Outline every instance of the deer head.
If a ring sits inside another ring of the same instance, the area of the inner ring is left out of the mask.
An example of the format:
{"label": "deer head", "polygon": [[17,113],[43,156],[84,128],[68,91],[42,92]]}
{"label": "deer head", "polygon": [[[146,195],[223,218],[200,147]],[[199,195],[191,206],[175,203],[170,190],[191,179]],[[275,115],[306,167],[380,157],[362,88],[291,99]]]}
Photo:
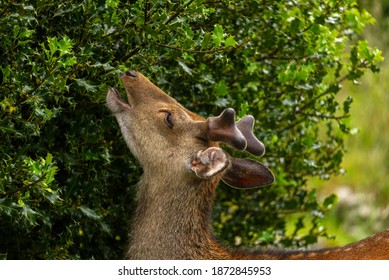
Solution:
{"label": "deer head", "polygon": [[121,78],[127,94],[128,104],[122,100],[118,91],[112,87],[109,91],[107,97],[107,105],[114,114],[120,126],[124,138],[133,155],[138,159],[146,173],[155,174],[161,172],[167,176],[180,176],[185,177],[189,180],[195,178],[206,180],[218,176],[228,185],[238,188],[248,188],[269,185],[275,180],[271,171],[261,163],[250,159],[238,159],[230,156],[220,148],[220,143],[224,143],[236,149],[248,152],[257,156],[262,156],[265,151],[263,143],[256,138],[252,131],[255,119],[251,116],[246,116],[235,123],[235,112],[232,108],[224,110],[219,116],[206,119],[186,109],[174,99],[156,86],[140,73],[133,71],[127,71]]}

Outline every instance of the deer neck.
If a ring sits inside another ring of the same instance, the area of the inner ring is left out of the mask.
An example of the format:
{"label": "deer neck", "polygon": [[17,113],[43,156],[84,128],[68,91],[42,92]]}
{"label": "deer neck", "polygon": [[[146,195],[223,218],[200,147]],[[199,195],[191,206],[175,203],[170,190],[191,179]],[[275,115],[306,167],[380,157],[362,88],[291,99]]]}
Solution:
{"label": "deer neck", "polygon": [[193,180],[180,180],[176,177],[170,180],[163,180],[162,179],[144,175],[139,186],[138,195],[138,204],[133,221],[132,225],[130,245],[128,250],[127,257],[134,259],[196,259],[213,258],[208,254],[213,250],[219,251],[219,246],[215,241],[209,226],[211,218],[213,201],[215,194],[215,189],[219,180],[215,178],[208,180],[201,179]]}

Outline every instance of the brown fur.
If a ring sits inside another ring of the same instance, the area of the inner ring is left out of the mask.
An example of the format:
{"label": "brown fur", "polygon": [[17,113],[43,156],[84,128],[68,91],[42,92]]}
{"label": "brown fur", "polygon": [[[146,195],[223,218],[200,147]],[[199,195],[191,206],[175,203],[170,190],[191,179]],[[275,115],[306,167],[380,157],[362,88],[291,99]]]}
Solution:
{"label": "brown fur", "polygon": [[[115,88],[110,90],[107,97],[107,104],[118,120],[124,139],[132,152],[142,165],[144,174],[138,187],[138,204],[132,224],[129,247],[126,256],[130,259],[389,259],[389,229],[383,232],[363,240],[343,247],[312,251],[268,250],[260,251],[234,251],[221,247],[214,237],[210,227],[213,202],[216,188],[224,173],[228,172],[229,180],[234,183],[233,172],[221,168],[210,178],[199,178],[191,169],[191,163],[196,161],[190,160],[200,151],[206,151],[211,147],[218,147],[218,143],[206,138],[207,128],[205,119],[189,111],[139,73],[129,72],[122,78],[130,104],[121,101]],[[167,125],[167,113],[169,113],[174,126]],[[259,167],[246,160],[240,167],[248,165]],[[232,164],[226,163],[226,167]]]}

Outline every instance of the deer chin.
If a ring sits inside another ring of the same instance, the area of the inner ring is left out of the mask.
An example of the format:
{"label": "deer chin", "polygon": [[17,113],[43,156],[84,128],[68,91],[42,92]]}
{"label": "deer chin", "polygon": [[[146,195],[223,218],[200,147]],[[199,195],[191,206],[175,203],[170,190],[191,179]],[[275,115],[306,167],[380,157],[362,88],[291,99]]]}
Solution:
{"label": "deer chin", "polygon": [[108,92],[106,100],[108,108],[114,113],[114,114],[123,112],[131,109],[131,106],[122,99],[118,90],[114,88],[110,88]]}

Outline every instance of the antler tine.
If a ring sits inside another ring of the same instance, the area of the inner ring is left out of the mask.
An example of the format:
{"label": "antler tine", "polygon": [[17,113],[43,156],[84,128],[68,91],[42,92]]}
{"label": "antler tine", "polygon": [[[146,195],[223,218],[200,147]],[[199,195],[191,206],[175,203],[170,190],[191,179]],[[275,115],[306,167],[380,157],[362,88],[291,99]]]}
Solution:
{"label": "antler tine", "polygon": [[239,128],[238,129],[235,123],[235,112],[233,108],[228,108],[223,111],[218,117],[211,117],[207,119],[208,127],[208,139],[214,141],[220,141],[226,143],[239,150],[245,150],[247,146],[247,142],[245,137]]}
{"label": "antler tine", "polygon": [[246,115],[236,123],[237,128],[241,131],[245,138],[247,142],[247,144],[246,151],[247,151],[254,155],[259,156],[263,156],[265,152],[265,147],[263,143],[257,139],[255,135],[253,133],[254,121],[255,121],[254,117],[250,115]]}

